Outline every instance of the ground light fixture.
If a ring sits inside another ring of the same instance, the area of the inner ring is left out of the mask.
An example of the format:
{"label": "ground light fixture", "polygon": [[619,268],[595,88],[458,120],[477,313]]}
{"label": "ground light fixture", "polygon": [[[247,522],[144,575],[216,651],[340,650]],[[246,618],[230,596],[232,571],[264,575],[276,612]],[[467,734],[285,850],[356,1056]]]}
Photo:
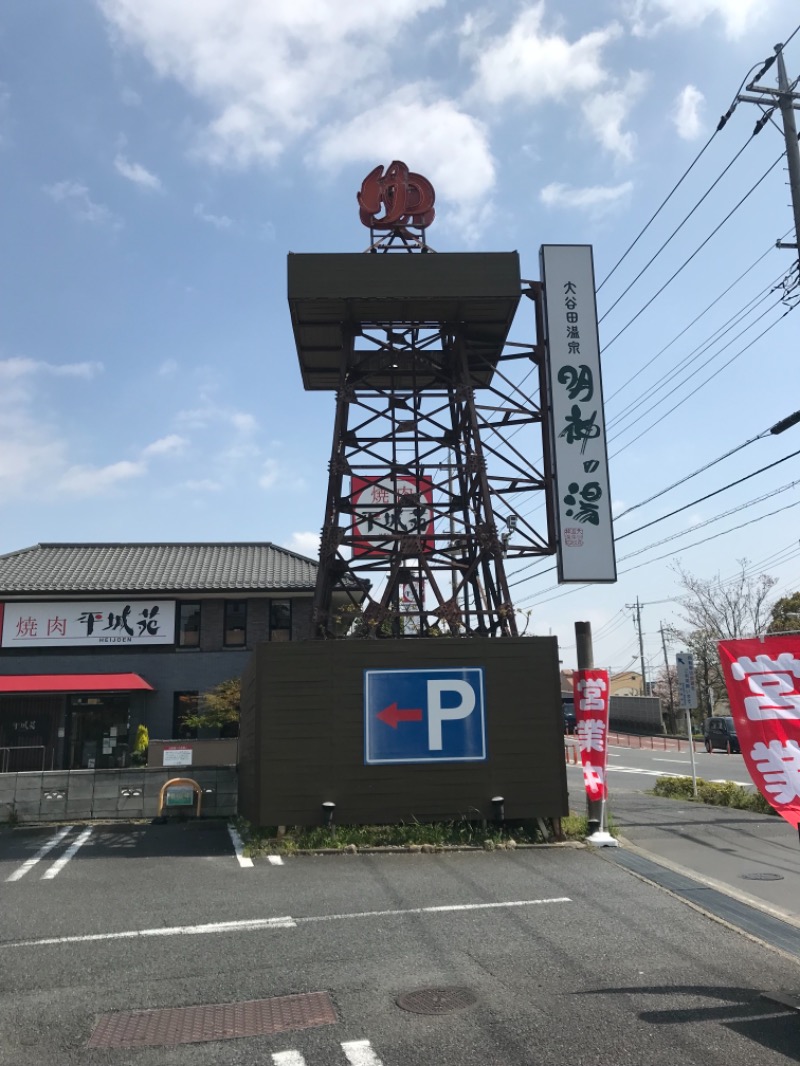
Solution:
{"label": "ground light fixture", "polygon": [[322,804],[323,823],[332,833],[335,832],[334,815],[336,804],[332,801],[324,801]]}
{"label": "ground light fixture", "polygon": [[496,823],[501,824],[505,821],[504,800],[504,796],[494,796],[491,800],[493,807],[494,819]]}

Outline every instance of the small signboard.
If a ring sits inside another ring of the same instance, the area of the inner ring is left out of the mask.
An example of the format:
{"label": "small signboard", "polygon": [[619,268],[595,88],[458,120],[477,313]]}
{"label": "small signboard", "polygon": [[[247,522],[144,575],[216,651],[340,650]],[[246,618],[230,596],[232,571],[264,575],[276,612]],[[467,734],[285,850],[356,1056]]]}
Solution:
{"label": "small signboard", "polygon": [[420,763],[486,760],[484,672],[481,667],[456,669],[366,670],[365,675],[364,700],[365,730],[365,764]]}
{"label": "small signboard", "polygon": [[167,789],[166,793],[165,802],[165,807],[188,806],[193,806],[195,802],[195,794],[194,789],[190,786],[175,786]]}
{"label": "small signboard", "polygon": [[188,766],[192,764],[192,747],[183,745],[170,745],[163,748],[163,766]]}

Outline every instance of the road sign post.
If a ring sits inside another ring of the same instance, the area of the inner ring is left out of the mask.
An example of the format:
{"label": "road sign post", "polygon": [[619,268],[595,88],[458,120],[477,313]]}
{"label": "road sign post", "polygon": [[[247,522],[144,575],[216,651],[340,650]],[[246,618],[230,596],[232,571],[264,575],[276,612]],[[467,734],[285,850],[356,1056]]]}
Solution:
{"label": "road sign post", "polygon": [[690,653],[682,652],[676,655],[676,667],[680,704],[685,711],[688,738],[691,760],[693,795],[697,796],[697,781],[695,755],[691,716],[691,710],[696,709],[698,704],[696,681],[693,657]]}

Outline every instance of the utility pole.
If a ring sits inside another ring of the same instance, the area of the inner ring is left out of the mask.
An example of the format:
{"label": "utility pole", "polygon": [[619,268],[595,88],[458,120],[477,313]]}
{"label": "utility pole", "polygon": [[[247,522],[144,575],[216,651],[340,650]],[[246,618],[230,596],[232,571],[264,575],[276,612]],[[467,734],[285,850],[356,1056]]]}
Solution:
{"label": "utility pole", "polygon": [[646,673],[641,622],[641,605],[637,596],[636,603],[626,605],[627,609],[635,610],[634,624],[638,633],[639,651],[641,675],[641,695],[647,695]]}
{"label": "utility pole", "polygon": [[[769,109],[758,122],[754,132],[758,132],[769,119],[773,110],[777,107],[781,113],[786,150],[795,229],[795,243],[777,242],[777,247],[800,250],[800,151],[794,109],[800,109],[800,93],[793,91],[793,84],[788,81],[783,55],[783,44],[775,44],[775,55],[766,60],[754,79],[746,87],[747,93],[737,95],[737,101],[754,103],[763,109],[766,105]],[[777,60],[778,89],[760,86],[756,83]],[[723,117],[726,122],[730,113]]]}
{"label": "utility pole", "polygon": [[[673,691],[672,679],[669,661],[667,655],[666,641],[665,636],[663,622],[660,622],[660,630],[665,666],[669,695],[669,714],[670,730],[674,735],[677,731],[677,727]],[[689,739],[691,743],[691,735]]]}

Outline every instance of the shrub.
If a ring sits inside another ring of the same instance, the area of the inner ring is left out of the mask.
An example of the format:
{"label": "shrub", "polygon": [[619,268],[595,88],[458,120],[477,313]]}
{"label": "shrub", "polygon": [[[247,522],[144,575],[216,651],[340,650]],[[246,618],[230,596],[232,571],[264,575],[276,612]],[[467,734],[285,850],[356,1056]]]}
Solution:
{"label": "shrub", "polygon": [[[760,793],[729,781],[725,782],[711,782],[697,778],[697,801],[707,804],[745,810],[763,814],[776,814],[774,810]],[[651,793],[662,797],[693,801],[695,799],[691,777],[659,777]]]}

